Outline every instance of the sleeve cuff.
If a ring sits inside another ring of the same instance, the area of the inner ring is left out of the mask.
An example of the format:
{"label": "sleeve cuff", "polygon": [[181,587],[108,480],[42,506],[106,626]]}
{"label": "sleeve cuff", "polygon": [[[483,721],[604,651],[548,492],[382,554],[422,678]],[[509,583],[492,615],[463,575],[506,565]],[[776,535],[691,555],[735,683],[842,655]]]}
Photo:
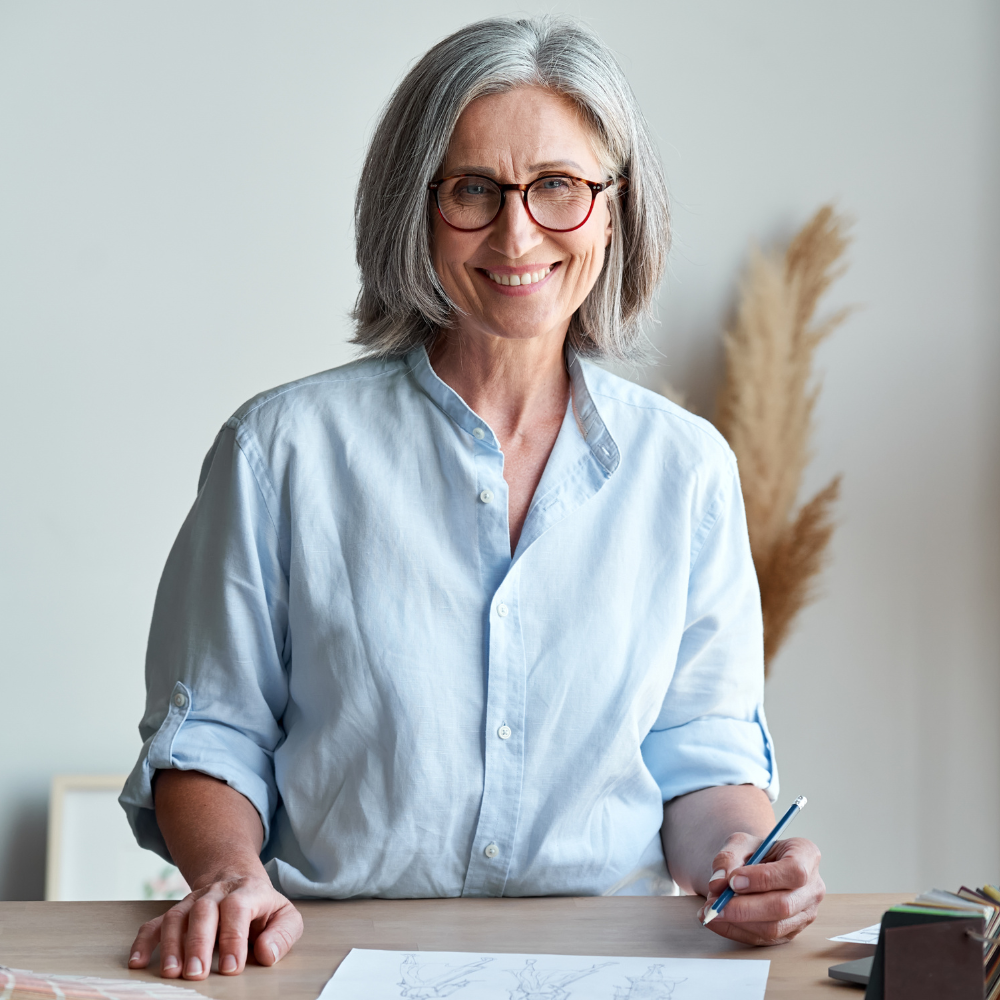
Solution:
{"label": "sleeve cuff", "polygon": [[267,844],[270,834],[270,822],[277,806],[277,790],[273,774],[272,755],[247,736],[226,725],[189,718],[193,697],[186,685],[178,681],[172,692],[166,717],[156,732],[147,740],[119,798],[139,846],[155,852],[168,861],[173,862],[155,818],[151,783],[155,771],[164,769],[197,770],[223,781],[246,797],[257,809],[263,828],[263,843]]}
{"label": "sleeve cuff", "polygon": [[778,774],[771,740],[762,708],[753,721],[714,717],[696,719],[676,727],[649,732],[641,747],[644,763],[661,790],[663,801],[703,788],[726,785],[751,784],[766,791],[771,802],[776,801],[779,789]]}

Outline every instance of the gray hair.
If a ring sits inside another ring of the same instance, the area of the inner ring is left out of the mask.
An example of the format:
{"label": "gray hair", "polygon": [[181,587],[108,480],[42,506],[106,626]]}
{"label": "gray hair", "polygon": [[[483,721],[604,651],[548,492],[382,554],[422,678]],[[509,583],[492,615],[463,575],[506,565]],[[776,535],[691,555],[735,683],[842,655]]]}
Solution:
{"label": "gray hair", "polygon": [[357,327],[353,342],[380,356],[394,356],[433,340],[438,330],[449,325],[457,309],[444,291],[431,259],[431,210],[427,186],[442,165],[454,129],[463,110],[475,99],[528,85],[541,86],[571,98],[592,128],[599,147],[597,154],[610,175],[628,181],[623,193],[608,189],[613,233],[599,280],[571,320],[567,340],[580,354],[624,360],[641,355],[642,327],[665,267],[670,235],[665,181],[647,126],[624,75],[611,50],[592,32],[565,16],[493,18],[468,25],[431,48],[401,82],[386,105],[376,127],[361,174],[355,202],[356,258],[362,282],[353,315]]}

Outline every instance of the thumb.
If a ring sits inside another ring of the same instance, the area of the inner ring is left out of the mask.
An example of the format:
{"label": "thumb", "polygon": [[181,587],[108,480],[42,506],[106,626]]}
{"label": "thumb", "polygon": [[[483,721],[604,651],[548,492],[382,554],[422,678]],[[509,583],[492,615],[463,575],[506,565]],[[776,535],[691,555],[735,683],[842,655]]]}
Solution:
{"label": "thumb", "polygon": [[272,913],[265,927],[257,937],[254,946],[254,954],[257,961],[263,966],[272,966],[282,959],[290,950],[303,933],[303,923],[300,912],[288,901]]}

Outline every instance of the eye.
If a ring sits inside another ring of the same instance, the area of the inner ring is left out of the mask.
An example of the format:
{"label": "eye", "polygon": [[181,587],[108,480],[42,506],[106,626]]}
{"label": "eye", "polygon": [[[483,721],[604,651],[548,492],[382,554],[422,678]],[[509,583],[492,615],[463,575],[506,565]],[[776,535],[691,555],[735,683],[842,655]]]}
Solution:
{"label": "eye", "polygon": [[481,198],[490,194],[490,186],[478,179],[469,179],[459,183],[456,187],[455,193],[458,197],[467,198]]}
{"label": "eye", "polygon": [[539,186],[546,191],[556,191],[569,189],[573,184],[571,178],[563,176],[550,176],[542,179]]}

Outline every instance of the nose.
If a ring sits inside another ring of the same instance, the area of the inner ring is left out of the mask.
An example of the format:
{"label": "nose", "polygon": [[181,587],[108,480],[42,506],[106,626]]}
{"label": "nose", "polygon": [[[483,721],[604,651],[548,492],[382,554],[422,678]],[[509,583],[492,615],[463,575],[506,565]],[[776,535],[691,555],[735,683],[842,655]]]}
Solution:
{"label": "nose", "polygon": [[523,256],[544,239],[544,233],[532,220],[527,212],[521,193],[516,191],[507,191],[503,208],[493,224],[488,239],[488,244],[491,249],[514,261]]}

